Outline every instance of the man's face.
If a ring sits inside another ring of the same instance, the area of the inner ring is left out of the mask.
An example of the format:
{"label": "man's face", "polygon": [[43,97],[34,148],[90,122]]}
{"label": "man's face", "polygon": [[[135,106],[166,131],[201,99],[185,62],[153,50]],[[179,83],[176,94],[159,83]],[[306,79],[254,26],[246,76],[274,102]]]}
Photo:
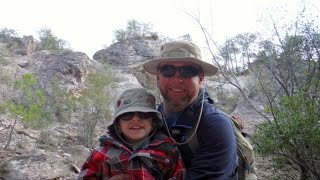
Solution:
{"label": "man's face", "polygon": [[[157,81],[158,87],[164,100],[164,104],[167,111],[174,112],[182,110],[189,105],[195,100],[197,96],[203,80],[204,79],[204,75],[197,65],[187,62],[175,61],[177,62],[169,62],[161,63],[158,69],[157,74]],[[190,77],[182,77],[184,76],[181,69],[180,70],[176,70],[175,74],[166,77],[166,76],[163,72],[174,72],[172,69],[184,67],[187,67],[187,69],[183,69],[188,72],[194,72],[190,65],[200,71],[196,76]],[[161,73],[161,67],[163,68]]]}

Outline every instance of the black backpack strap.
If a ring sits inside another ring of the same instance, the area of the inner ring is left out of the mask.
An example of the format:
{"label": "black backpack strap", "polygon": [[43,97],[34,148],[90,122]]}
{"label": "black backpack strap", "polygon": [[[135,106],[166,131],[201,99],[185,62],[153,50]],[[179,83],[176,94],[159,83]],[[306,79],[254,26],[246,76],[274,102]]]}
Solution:
{"label": "black backpack strap", "polygon": [[[199,145],[199,143],[197,135],[197,130],[194,135],[188,143],[187,142],[189,149],[190,147],[191,152],[194,153],[195,153],[195,152]],[[193,129],[187,132],[187,136],[191,136],[194,130],[195,132],[195,129],[193,128],[191,128]]]}
{"label": "black backpack strap", "polygon": [[[184,162],[186,167],[189,167],[191,165],[191,161],[195,152],[199,145],[197,134],[197,131],[187,144],[180,145],[179,148],[180,151],[183,156],[182,157],[182,158]],[[193,130],[194,129],[190,129],[187,133],[187,135],[191,135]]]}

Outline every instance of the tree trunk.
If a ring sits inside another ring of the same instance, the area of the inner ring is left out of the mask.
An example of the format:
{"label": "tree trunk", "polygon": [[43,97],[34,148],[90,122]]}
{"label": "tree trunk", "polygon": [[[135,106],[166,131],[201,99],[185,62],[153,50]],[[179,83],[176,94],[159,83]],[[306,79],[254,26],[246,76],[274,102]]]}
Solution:
{"label": "tree trunk", "polygon": [[13,131],[17,121],[17,118],[15,118],[14,121],[14,123],[11,129],[8,140],[4,148],[5,151],[9,145],[11,141]]}

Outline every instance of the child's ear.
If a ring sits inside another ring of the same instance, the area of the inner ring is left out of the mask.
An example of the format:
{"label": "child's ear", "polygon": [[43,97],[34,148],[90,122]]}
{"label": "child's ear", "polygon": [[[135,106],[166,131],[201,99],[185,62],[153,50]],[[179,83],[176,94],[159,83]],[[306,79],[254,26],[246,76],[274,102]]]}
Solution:
{"label": "child's ear", "polygon": [[152,119],[152,126],[154,130],[158,125],[157,121],[159,120],[156,119]]}
{"label": "child's ear", "polygon": [[122,133],[122,129],[121,129],[118,119],[115,123],[115,128],[116,128],[118,133]]}

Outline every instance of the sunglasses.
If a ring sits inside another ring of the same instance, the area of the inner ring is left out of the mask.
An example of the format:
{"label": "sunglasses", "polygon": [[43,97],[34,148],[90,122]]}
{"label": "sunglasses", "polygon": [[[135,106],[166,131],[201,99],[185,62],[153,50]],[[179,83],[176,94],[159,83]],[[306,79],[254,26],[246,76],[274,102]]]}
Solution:
{"label": "sunglasses", "polygon": [[190,78],[199,75],[200,71],[201,73],[201,68],[189,65],[185,66],[175,67],[177,66],[167,65],[163,65],[165,66],[160,66],[158,69],[161,75],[168,78],[175,76],[176,72],[178,71],[181,76],[181,77],[186,78]]}
{"label": "sunglasses", "polygon": [[132,119],[135,115],[136,113],[137,115],[140,119],[148,119],[154,117],[154,113],[152,112],[146,112],[148,113],[142,112],[127,112],[129,113],[120,114],[122,115],[118,116],[118,118],[125,121],[129,121],[132,120]]}

